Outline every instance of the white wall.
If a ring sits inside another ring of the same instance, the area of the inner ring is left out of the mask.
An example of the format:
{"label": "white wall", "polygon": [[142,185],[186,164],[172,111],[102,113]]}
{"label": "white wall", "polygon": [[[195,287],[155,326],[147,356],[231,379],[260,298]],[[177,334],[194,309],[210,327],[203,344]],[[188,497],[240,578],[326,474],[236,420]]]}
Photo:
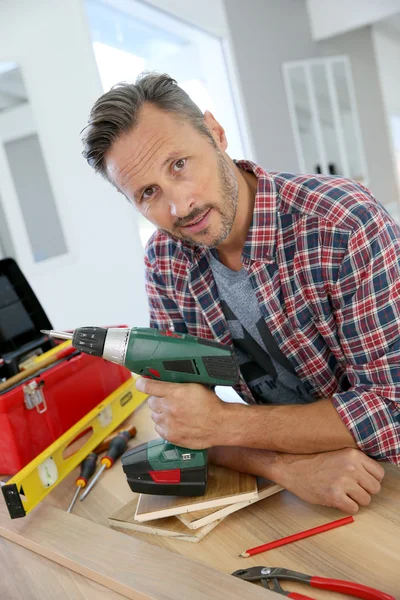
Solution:
{"label": "white wall", "polygon": [[229,35],[229,32],[224,11],[223,0],[146,0],[146,2],[194,25],[220,37],[225,37]]}
{"label": "white wall", "polygon": [[[113,324],[125,322],[131,325],[146,325],[148,321],[144,284],[141,247],[134,209],[108,184],[95,175],[81,156],[80,130],[85,126],[91,105],[102,92],[84,15],[80,0],[42,0],[35,2],[28,0],[3,0],[0,4],[0,60],[14,60],[21,66],[58,207],[72,255],[68,260],[36,266],[23,259],[20,265],[55,327],[63,328],[94,324]],[[21,230],[21,242],[25,241]]]}
{"label": "white wall", "polygon": [[307,0],[307,6],[311,27],[312,36],[314,40],[320,40],[349,31],[356,28],[371,24],[388,17],[400,11],[400,0]]}
{"label": "white wall", "polygon": [[399,78],[395,75],[399,72],[400,66],[400,31],[397,36],[386,31],[379,24],[372,27],[373,37],[377,61],[379,69],[379,75],[382,87],[383,98],[386,108],[390,114],[400,114],[400,87]]}
{"label": "white wall", "polygon": [[225,0],[225,9],[241,85],[258,160],[263,167],[270,170],[281,170],[297,172],[299,168],[283,81],[282,64],[286,61],[298,60],[345,54],[349,56],[352,68],[356,100],[358,108],[369,177],[369,187],[381,202],[387,204],[398,201],[396,178],[390,152],[390,141],[385,121],[385,115],[370,29],[364,28],[318,43],[312,40],[305,1],[298,0],[251,0],[252,10],[244,10],[242,0]]}
{"label": "white wall", "polygon": [[[399,132],[400,114],[400,86],[399,79],[394,74],[398,72],[400,63],[400,32],[396,35],[392,32],[386,30],[385,27],[378,24],[373,27],[373,37],[382,91],[386,112],[386,125],[392,138],[392,158],[397,176],[398,189],[400,190],[400,136]],[[400,203],[397,209],[400,220]]]}
{"label": "white wall", "polygon": [[[251,126],[248,108],[246,104],[237,63],[234,59],[235,49],[231,31],[228,23],[225,4],[225,0],[144,0],[148,3],[172,15],[223,39],[225,59],[229,72],[231,88],[233,97],[236,102],[236,110],[242,131],[241,132],[244,144],[249,152],[247,158],[257,161],[259,157],[257,151]],[[246,7],[242,5],[242,10],[246,12],[249,8],[249,3]]]}

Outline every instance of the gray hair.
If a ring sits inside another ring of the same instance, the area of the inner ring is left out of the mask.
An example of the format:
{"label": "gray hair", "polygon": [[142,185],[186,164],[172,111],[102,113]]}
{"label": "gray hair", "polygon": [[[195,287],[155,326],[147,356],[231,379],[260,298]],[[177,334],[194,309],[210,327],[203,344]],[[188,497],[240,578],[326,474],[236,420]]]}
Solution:
{"label": "gray hair", "polygon": [[210,142],[214,145],[214,140],[209,130],[205,124],[202,112],[185,91],[177,85],[177,81],[166,74],[148,73],[141,73],[135,83],[120,83],[116,85],[98,99],[93,106],[90,113],[88,123],[82,133],[82,139],[84,147],[82,154],[92,168],[108,179],[105,162],[106,154],[120,136],[133,130],[138,123],[140,111],[146,102],[150,103],[167,112],[175,114],[179,119],[188,122],[203,135],[209,138]]}

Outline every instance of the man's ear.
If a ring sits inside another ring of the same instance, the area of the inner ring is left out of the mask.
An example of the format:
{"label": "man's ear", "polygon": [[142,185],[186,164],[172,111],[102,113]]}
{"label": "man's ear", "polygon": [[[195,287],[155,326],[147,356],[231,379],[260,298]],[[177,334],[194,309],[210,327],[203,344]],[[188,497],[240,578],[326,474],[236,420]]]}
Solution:
{"label": "man's ear", "polygon": [[204,122],[210,131],[216,143],[221,150],[224,151],[226,150],[228,145],[226,136],[224,128],[223,128],[210,111],[206,110],[204,114]]}

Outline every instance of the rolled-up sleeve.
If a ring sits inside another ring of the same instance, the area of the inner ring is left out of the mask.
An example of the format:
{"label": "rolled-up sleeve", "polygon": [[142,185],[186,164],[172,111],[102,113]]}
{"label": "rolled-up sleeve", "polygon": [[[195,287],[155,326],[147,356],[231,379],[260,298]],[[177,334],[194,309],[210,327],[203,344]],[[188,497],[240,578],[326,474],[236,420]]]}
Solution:
{"label": "rolled-up sleeve", "polygon": [[377,208],[350,237],[347,252],[342,263],[337,282],[336,293],[331,302],[340,299],[340,308],[334,312],[341,344],[346,360],[350,389],[341,393],[334,394],[332,400],[339,415],[354,437],[360,449],[374,458],[400,464],[400,229],[383,209]]}

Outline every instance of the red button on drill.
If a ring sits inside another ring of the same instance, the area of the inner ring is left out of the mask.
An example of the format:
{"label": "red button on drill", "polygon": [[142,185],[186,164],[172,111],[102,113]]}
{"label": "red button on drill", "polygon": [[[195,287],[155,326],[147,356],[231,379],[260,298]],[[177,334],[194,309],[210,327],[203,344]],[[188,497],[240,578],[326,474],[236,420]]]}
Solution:
{"label": "red button on drill", "polygon": [[180,474],[181,476],[180,469],[172,469],[174,470],[158,471],[150,471],[149,473],[151,477],[155,483],[180,483],[181,479]]}
{"label": "red button on drill", "polygon": [[162,378],[161,377],[160,373],[156,370],[151,368],[148,368],[148,371],[154,376],[158,378]]}
{"label": "red button on drill", "polygon": [[182,338],[182,336],[170,330],[165,331],[159,333],[166,336],[178,338]]}

